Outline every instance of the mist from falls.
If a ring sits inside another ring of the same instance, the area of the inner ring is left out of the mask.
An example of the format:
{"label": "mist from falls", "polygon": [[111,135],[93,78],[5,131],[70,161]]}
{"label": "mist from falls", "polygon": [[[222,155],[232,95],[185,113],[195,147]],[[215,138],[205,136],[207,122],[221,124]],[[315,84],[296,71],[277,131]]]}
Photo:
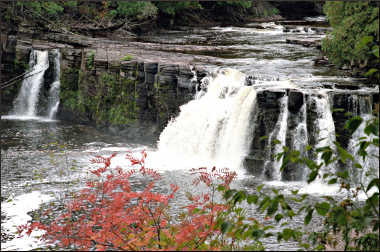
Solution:
{"label": "mist from falls", "polygon": [[180,113],[178,117],[169,122],[167,126],[160,135],[158,146],[159,152],[169,153],[172,156],[186,160],[190,159],[198,165],[214,164],[220,166],[225,166],[235,169],[241,169],[243,158],[247,155],[249,148],[250,140],[252,136],[251,132],[253,127],[252,118],[255,113],[256,91],[252,87],[244,86],[246,76],[237,70],[231,69],[224,69],[214,77],[210,76],[203,79],[203,86],[207,87],[207,91],[201,90],[195,95],[195,99],[180,107]]}
{"label": "mist from falls", "polygon": [[[333,105],[332,101],[333,93],[331,89],[301,89],[285,81],[258,81],[251,86],[247,86],[246,75],[236,70],[228,68],[216,71],[203,79],[193,100],[181,107],[179,115],[171,120],[161,134],[158,143],[158,152],[184,163],[190,163],[189,166],[194,167],[207,166],[228,167],[233,170],[246,173],[248,169],[244,161],[247,156],[261,154],[252,152],[251,146],[255,129],[258,125],[257,117],[260,112],[257,103],[257,95],[265,90],[281,92],[283,96],[277,101],[279,109],[278,116],[273,129],[267,136],[266,146],[261,158],[265,162],[258,168],[260,172],[256,175],[266,180],[281,181],[306,181],[310,172],[308,168],[301,164],[296,164],[286,170],[280,171],[282,162],[274,156],[281,152],[285,144],[289,149],[299,151],[301,156],[307,157],[319,164],[323,162],[321,154],[317,149],[328,146],[335,150],[336,134],[332,109]],[[289,89],[301,93],[302,105],[294,110],[289,108]],[[335,173],[339,166],[336,162],[326,166],[322,165],[320,173]],[[365,108],[361,108],[363,119],[369,118],[366,113],[373,113],[369,102]],[[356,150],[357,143],[353,138],[347,148],[352,151]],[[374,170],[378,169],[372,158],[366,161]],[[358,130],[354,138],[362,137],[363,131]],[[322,183],[322,178],[318,176],[315,183]],[[309,113],[313,113],[313,118],[308,119]],[[359,175],[364,177],[366,169]],[[356,103],[362,102],[363,99],[357,99]],[[364,162],[362,166],[368,166]]]}

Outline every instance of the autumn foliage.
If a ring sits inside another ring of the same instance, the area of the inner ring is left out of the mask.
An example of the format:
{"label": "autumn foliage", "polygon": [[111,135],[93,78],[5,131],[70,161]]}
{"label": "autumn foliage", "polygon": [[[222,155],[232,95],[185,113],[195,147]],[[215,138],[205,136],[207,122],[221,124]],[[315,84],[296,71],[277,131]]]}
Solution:
{"label": "autumn foliage", "polygon": [[[142,150],[140,158],[136,158],[131,153],[127,153],[126,157],[131,163],[130,169],[111,168],[111,161],[117,154],[113,154],[108,157],[97,156],[90,161],[100,167],[91,171],[97,179],[87,182],[87,187],[65,206],[65,212],[46,225],[36,221],[19,227],[20,235],[24,230],[28,235],[36,228],[47,231],[42,238],[54,248],[78,250],[215,250],[226,248],[226,243],[223,239],[219,217],[233,205],[225,203],[218,203],[215,198],[217,187],[228,188],[236,174],[225,169],[218,169],[214,167],[210,170],[206,168],[192,169],[191,173],[195,175],[194,185],[204,184],[209,189],[200,195],[187,194],[190,203],[183,208],[183,213],[174,217],[170,212],[170,205],[179,187],[175,184],[170,185],[171,191],[167,194],[155,192],[155,184],[161,177],[159,173],[151,169],[145,167],[146,152]],[[147,182],[144,189],[139,191],[132,187],[130,179],[134,176],[142,176]]]}

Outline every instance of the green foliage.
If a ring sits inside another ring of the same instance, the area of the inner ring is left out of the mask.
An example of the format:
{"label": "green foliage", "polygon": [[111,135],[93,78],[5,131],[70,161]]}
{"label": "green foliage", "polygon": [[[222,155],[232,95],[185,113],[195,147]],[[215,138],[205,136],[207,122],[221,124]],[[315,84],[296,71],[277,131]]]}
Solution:
{"label": "green foliage", "polygon": [[[317,152],[324,158],[324,163],[319,164],[305,157],[301,157],[299,152],[292,151],[284,147],[284,152],[277,155],[283,158],[283,166],[289,163],[302,163],[311,169],[308,180],[308,184],[312,182],[318,177],[325,181],[328,180],[328,184],[340,184],[341,190],[346,191],[346,197],[337,200],[328,196],[324,197],[325,201],[318,202],[313,204],[307,200],[308,195],[299,195],[297,190],[291,193],[297,197],[287,198],[273,189],[274,195],[270,195],[263,192],[262,187],[258,188],[254,198],[251,195],[247,197],[247,204],[256,204],[261,212],[266,211],[266,215],[269,217],[274,215],[277,223],[286,217],[291,219],[296,215],[304,213],[304,225],[308,225],[313,218],[313,214],[316,213],[323,218],[323,230],[319,231],[308,232],[307,235],[312,244],[305,243],[297,228],[285,228],[281,231],[277,233],[278,240],[287,240],[291,239],[299,242],[300,246],[309,250],[313,245],[316,250],[324,250],[327,244],[333,247],[342,239],[346,250],[379,250],[379,190],[380,182],[378,176],[378,172],[366,185],[364,181],[360,181],[358,186],[352,181],[347,170],[337,171],[336,174],[320,174],[321,167],[329,165],[334,161],[339,161],[345,163],[350,159],[356,169],[362,166],[354,159],[352,154],[343,149],[336,141],[335,148],[327,147],[318,148]],[[362,137],[360,141],[358,153],[364,161],[369,156],[365,149],[370,145],[379,146],[378,143],[379,120],[376,118],[366,122],[364,132],[367,137]],[[345,127],[351,134],[359,128],[360,124],[364,123],[360,117],[353,117],[346,123]],[[300,209],[295,213],[289,205],[290,201],[302,203]],[[241,192],[237,191],[232,193],[224,193],[226,198],[233,198]],[[359,194],[367,195],[364,204],[357,200]],[[369,191],[375,189],[374,193],[368,194]],[[366,176],[371,176],[371,174],[366,174]]]}
{"label": "green foliage", "polygon": [[[200,195],[185,194],[191,203],[185,207],[185,211],[174,217],[169,214],[169,203],[178,187],[171,184],[172,193],[167,195],[154,192],[154,181],[160,179],[160,174],[144,166],[146,154],[143,150],[141,161],[128,153],[126,156],[133,165],[139,164],[142,168],[138,169],[132,167],[126,171],[118,167],[116,171],[111,169],[111,158],[116,157],[116,152],[109,157],[98,156],[91,162],[105,165],[92,172],[100,179],[87,182],[87,186],[75,200],[70,202],[62,217],[69,217],[66,222],[61,222],[61,216],[47,226],[36,221],[19,227],[19,233],[26,229],[28,234],[35,228],[46,230],[47,234],[42,238],[57,244],[61,249],[74,248],[87,250],[94,249],[115,249],[115,243],[120,250],[239,250],[248,251],[265,249],[261,240],[273,236],[277,237],[277,241],[297,241],[300,247],[309,250],[326,250],[327,245],[334,248],[340,241],[344,241],[344,250],[379,250],[379,191],[380,183],[378,175],[365,185],[361,182],[359,186],[355,187],[345,169],[334,174],[320,174],[320,167],[331,164],[332,160],[339,161],[350,159],[357,165],[351,155],[335,142],[337,149],[329,146],[319,148],[317,152],[321,155],[328,153],[321,164],[300,156],[300,152],[295,152],[286,148],[278,155],[288,162],[302,163],[310,168],[309,183],[319,177],[331,184],[335,183],[340,184],[340,189],[346,192],[346,197],[337,197],[323,196],[317,202],[306,194],[300,194],[296,189],[286,196],[279,190],[258,185],[254,194],[230,188],[230,184],[237,174],[226,169],[217,169],[213,167],[210,172],[206,167],[189,170],[198,177],[192,182],[196,187],[201,183],[207,187]],[[378,118],[366,122],[364,132],[369,137],[362,137],[359,152],[365,153],[367,144],[373,144],[378,147]],[[127,180],[139,170],[143,176],[149,175],[154,179],[143,191],[135,192]],[[241,207],[245,203],[256,206],[257,211],[265,214],[265,221],[272,219],[276,226],[261,223],[254,218],[247,217],[247,207]],[[346,127],[352,134],[364,122],[355,116],[346,123]],[[310,223],[317,216],[322,219],[321,224],[322,230],[307,231]],[[102,75],[103,87],[112,87],[118,84],[111,75]],[[288,220],[293,220],[297,216],[303,218],[304,224],[295,228],[294,221],[290,227]],[[357,201],[359,193],[363,193],[367,196],[364,202]],[[222,193],[223,199],[218,198],[216,193]],[[88,242],[90,238],[94,243]],[[368,155],[362,155],[363,159]],[[78,214],[84,217],[78,218]]]}
{"label": "green foliage", "polygon": [[58,3],[54,1],[28,1],[24,2],[18,2],[18,5],[23,5],[27,8],[37,17],[44,16],[55,19],[60,14],[64,11],[64,7],[63,7]]}
{"label": "green foliage", "polygon": [[92,53],[91,51],[87,60],[87,64],[86,65],[89,70],[92,70],[94,68],[95,52],[92,51]]}
{"label": "green foliage", "polygon": [[123,61],[129,61],[133,59],[133,56],[128,54],[127,54],[122,58],[120,59]]}
{"label": "green foliage", "polygon": [[238,0],[236,1],[217,1],[217,5],[223,6],[224,5],[228,5],[240,7],[244,9],[247,9],[251,7],[252,5],[252,1],[242,0]]}
{"label": "green foliage", "polygon": [[65,7],[77,7],[77,1],[75,0],[73,1],[64,1],[63,4]]}
{"label": "green foliage", "polygon": [[117,14],[121,17],[136,18],[140,20],[148,18],[156,17],[158,12],[157,7],[150,2],[146,1],[117,1],[118,5],[117,10]]}
{"label": "green foliage", "polygon": [[185,11],[187,11],[191,9],[195,10],[197,9],[201,9],[202,7],[199,3],[198,1],[187,1],[183,0],[185,1],[169,2],[155,2],[155,4],[160,12],[162,12],[169,15],[174,16],[179,13]]}
{"label": "green foliage", "polygon": [[327,2],[323,8],[334,31],[325,38],[322,44],[322,48],[332,62],[339,66],[347,65],[353,67],[358,67],[362,69],[367,69],[366,77],[376,73],[379,66],[378,56],[379,36],[379,8],[374,4],[369,1],[346,2],[342,1],[335,1],[333,2]]}

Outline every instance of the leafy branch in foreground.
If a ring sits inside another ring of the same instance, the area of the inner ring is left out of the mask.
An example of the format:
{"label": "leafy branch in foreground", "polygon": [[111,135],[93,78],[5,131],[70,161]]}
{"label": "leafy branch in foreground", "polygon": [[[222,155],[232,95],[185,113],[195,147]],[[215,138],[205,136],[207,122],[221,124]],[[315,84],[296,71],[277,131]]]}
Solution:
{"label": "leafy branch in foreground", "polygon": [[[282,160],[282,169],[291,163],[300,163],[308,167],[310,171],[307,182],[311,183],[317,179],[329,185],[337,184],[342,195],[335,197],[325,196],[318,202],[309,200],[310,194],[299,194],[298,190],[292,191],[292,197],[282,194],[274,188],[271,193],[263,193],[263,185],[258,186],[256,194],[248,194],[242,191],[229,190],[224,193],[224,197],[232,202],[236,203],[236,198],[249,204],[255,204],[258,210],[266,213],[267,218],[273,218],[280,225],[285,227],[277,233],[277,240],[293,240],[298,242],[301,247],[307,250],[313,248],[319,250],[325,250],[327,246],[335,248],[343,243],[339,249],[350,250],[379,250],[379,179],[378,170],[376,174],[365,173],[367,180],[354,183],[348,172],[348,163],[358,170],[364,170],[362,164],[369,158],[374,158],[378,160],[379,156],[370,157],[370,153],[366,150],[371,146],[377,148],[378,153],[379,141],[379,122],[377,118],[364,122],[361,117],[353,117],[346,123],[345,127],[352,135],[362,123],[366,124],[364,128],[365,137],[359,138],[359,146],[357,153],[361,160],[357,160],[336,141],[334,146],[327,146],[317,149],[322,161],[319,163],[306,157],[301,157],[299,151],[293,151],[284,146],[284,152],[277,154],[277,161]],[[306,227],[311,221],[316,212],[322,219],[323,229],[304,233],[301,226],[295,228],[289,227],[286,221],[302,214]],[[338,169],[336,173],[328,172],[323,173],[321,168],[325,166],[338,165],[338,163],[346,164],[346,168]],[[297,211],[291,207],[298,204],[302,205]],[[358,198],[365,198],[364,202]]]}
{"label": "leafy branch in foreground", "polygon": [[[145,167],[146,152],[142,150],[140,159],[128,152],[125,158],[131,162],[127,169],[111,168],[111,161],[117,154],[107,157],[97,156],[91,161],[99,167],[91,171],[97,178],[87,182],[87,187],[68,203],[63,213],[49,223],[33,222],[19,227],[19,234],[30,234],[35,228],[47,231],[42,237],[53,249],[92,250],[264,250],[263,239],[276,235],[278,242],[293,240],[299,243],[300,248],[322,250],[343,245],[337,249],[352,250],[379,250],[379,175],[364,174],[367,180],[354,183],[349,176],[348,168],[337,169],[335,173],[323,168],[341,163],[350,164],[357,169],[363,169],[363,163],[372,154],[368,151],[371,146],[379,148],[378,127],[378,117],[363,126],[365,137],[359,138],[358,151],[359,161],[355,160],[354,156],[336,142],[331,146],[325,146],[315,150],[320,156],[320,162],[301,157],[299,151],[292,151],[285,147],[283,152],[277,155],[277,160],[282,160],[282,169],[291,163],[301,163],[310,169],[308,183],[318,180],[330,185],[337,184],[342,193],[335,197],[323,196],[316,200],[307,194],[300,194],[298,190],[293,190],[289,196],[272,187],[269,192],[263,185],[257,186],[254,194],[230,188],[230,184],[236,178],[236,173],[223,169],[201,167],[190,171],[196,177],[193,182],[194,186],[202,186],[200,195],[186,194],[189,203],[183,207],[183,212],[173,214],[170,210],[179,187],[172,184],[168,193],[160,193],[160,187],[154,185],[162,178],[160,174],[154,170]],[[265,225],[249,215],[247,207],[242,204],[255,205],[258,211],[265,214],[265,220],[271,220],[273,225]],[[364,123],[362,118],[354,117],[347,122],[345,127],[352,134]],[[320,230],[313,228],[311,232],[306,229],[314,217],[317,223],[322,223]],[[295,226],[293,219],[303,217],[303,225]],[[140,181],[143,186],[139,191],[133,181]],[[358,199],[364,197],[364,202]],[[45,214],[50,214],[51,208]]]}
{"label": "leafy branch in foreground", "polygon": [[[197,169],[192,169],[191,173],[197,177],[193,180],[195,186],[205,185],[207,189],[200,195],[187,194],[190,203],[183,208],[184,212],[173,218],[170,209],[175,194],[179,188],[175,185],[170,185],[171,191],[167,194],[156,192],[161,189],[155,187],[155,183],[162,178],[160,174],[153,170],[145,167],[146,152],[142,150],[140,159],[127,152],[126,158],[131,164],[129,169],[111,168],[111,161],[117,154],[115,153],[108,157],[98,156],[90,161],[100,167],[90,171],[96,176],[96,180],[86,181],[87,188],[83,189],[75,198],[67,204],[63,213],[49,223],[33,222],[19,227],[19,232],[22,236],[25,231],[29,236],[34,229],[46,230],[46,233],[41,237],[54,249],[58,248],[76,250],[104,250],[108,249],[127,250],[212,250],[244,248],[237,246],[242,238],[227,230],[225,218],[225,212],[235,211],[238,215],[229,218],[235,220],[237,225],[241,223],[241,211],[225,201],[219,202],[216,195],[218,186],[229,190],[229,185],[236,176],[236,173],[214,167],[210,170],[204,167]],[[144,188],[139,191],[131,181],[132,177],[139,180],[144,184]],[[262,249],[259,243],[247,248]],[[46,216],[52,212],[51,208],[45,212]]]}

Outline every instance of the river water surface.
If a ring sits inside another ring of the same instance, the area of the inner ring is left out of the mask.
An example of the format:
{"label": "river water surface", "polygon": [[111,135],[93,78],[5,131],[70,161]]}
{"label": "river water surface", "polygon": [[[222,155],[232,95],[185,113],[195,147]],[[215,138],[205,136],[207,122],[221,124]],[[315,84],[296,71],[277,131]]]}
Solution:
{"label": "river water surface", "polygon": [[[192,179],[188,172],[188,168],[195,168],[195,164],[184,160],[166,152],[160,152],[157,148],[157,143],[152,139],[151,143],[143,144],[136,139],[127,141],[121,137],[109,135],[86,125],[78,125],[67,122],[36,117],[32,120],[23,120],[23,118],[11,118],[3,117],[0,124],[1,144],[1,181],[2,213],[2,232],[10,236],[15,230],[14,226],[22,224],[30,218],[26,213],[41,207],[40,203],[61,199],[70,188],[78,189],[82,187],[81,181],[89,177],[90,159],[95,155],[102,154],[106,155],[116,152],[120,153],[113,166],[128,166],[127,162],[122,158],[127,150],[137,153],[144,149],[148,151],[147,166],[159,170],[163,176],[162,186],[163,190],[172,182],[181,186],[174,208],[178,210],[186,203],[184,192],[197,190],[192,186]],[[247,75],[255,76],[263,83],[269,81],[293,83],[304,86],[331,86],[344,83],[361,82],[344,76],[344,73],[326,66],[314,66],[313,59],[320,56],[320,51],[315,48],[285,43],[287,37],[324,37],[313,32],[283,33],[283,27],[267,22],[265,30],[247,27],[215,27],[207,29],[193,29],[189,31],[172,31],[168,33],[153,35],[139,40],[156,43],[189,44],[219,46],[223,51],[210,51],[194,52],[185,50],[180,53],[205,55],[210,56],[207,62],[201,56],[198,63],[212,70],[221,67],[233,68]],[[286,194],[295,189],[301,189],[318,197],[321,194],[336,195],[336,188],[323,185],[308,185],[304,182],[292,182],[272,181],[266,183],[267,187],[278,187]],[[35,239],[15,239],[2,240],[2,250],[28,250],[41,246]],[[239,176],[234,186],[251,192],[255,186],[264,181],[249,174],[242,168],[235,168]],[[278,244],[275,238],[264,240],[267,250],[295,250],[298,246],[291,242]],[[251,214],[263,220],[264,216],[250,207]],[[294,225],[301,225],[303,221],[301,217],[294,221]],[[183,141],[177,145],[186,145]],[[319,225],[316,220],[312,225]]]}

